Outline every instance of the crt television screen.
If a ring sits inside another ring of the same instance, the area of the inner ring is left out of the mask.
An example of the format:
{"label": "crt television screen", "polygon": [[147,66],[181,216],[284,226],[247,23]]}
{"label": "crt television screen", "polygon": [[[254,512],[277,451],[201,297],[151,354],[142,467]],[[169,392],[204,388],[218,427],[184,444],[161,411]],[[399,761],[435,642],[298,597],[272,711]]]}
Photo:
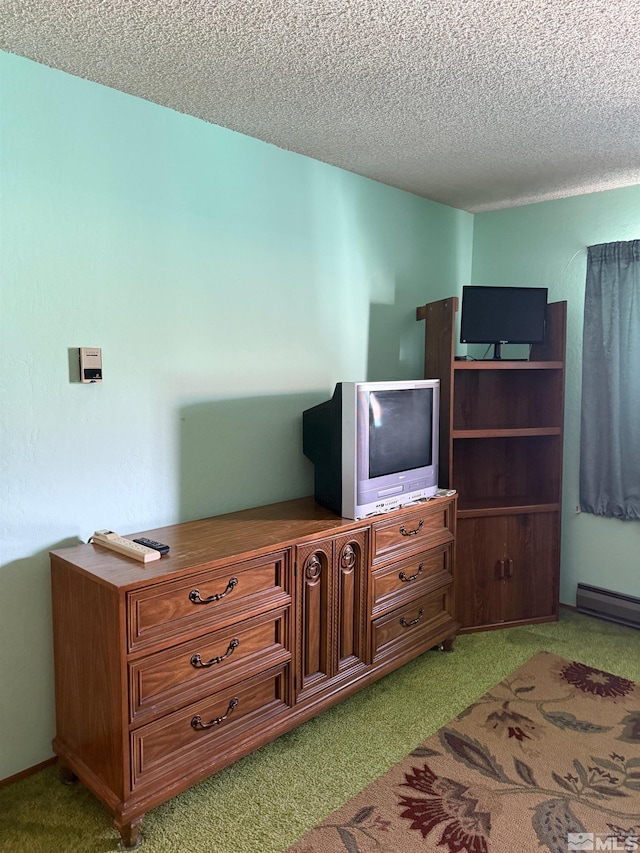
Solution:
{"label": "crt television screen", "polygon": [[524,344],[543,343],[545,338],[547,288],[463,286],[460,343],[520,343]]}
{"label": "crt television screen", "polygon": [[369,397],[369,479],[397,472],[432,465],[432,435],[433,388],[417,388],[382,391],[371,391]]}

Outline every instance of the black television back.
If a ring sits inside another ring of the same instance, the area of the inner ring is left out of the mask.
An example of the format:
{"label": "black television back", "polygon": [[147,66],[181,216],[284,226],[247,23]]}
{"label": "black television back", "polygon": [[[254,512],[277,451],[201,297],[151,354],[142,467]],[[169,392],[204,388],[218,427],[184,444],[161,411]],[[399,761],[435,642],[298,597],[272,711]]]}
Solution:
{"label": "black television back", "polygon": [[464,286],[462,297],[461,330],[460,339],[461,343],[474,344],[494,344],[494,359],[500,359],[500,344],[544,344],[546,329],[547,288],[472,286]]}

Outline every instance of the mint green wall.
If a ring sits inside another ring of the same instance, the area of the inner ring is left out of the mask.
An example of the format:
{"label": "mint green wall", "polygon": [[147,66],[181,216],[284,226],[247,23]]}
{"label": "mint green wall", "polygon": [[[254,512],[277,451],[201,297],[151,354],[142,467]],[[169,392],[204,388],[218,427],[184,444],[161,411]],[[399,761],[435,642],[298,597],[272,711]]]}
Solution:
{"label": "mint green wall", "polygon": [[[2,83],[0,162],[2,205],[0,301],[0,520],[0,780],[50,757],[54,723],[48,550],[86,540],[96,528],[108,527],[124,533],[305,494],[312,490],[312,468],[301,453],[301,410],[327,396],[338,379],[421,377],[424,327],[415,320],[415,306],[454,293],[469,278],[473,217],[186,116],[0,52]],[[104,384],[79,384],[73,352],[79,345],[103,348]]]}
{"label": "mint green wall", "polygon": [[474,225],[472,284],[548,286],[550,301],[566,300],[568,304],[567,365],[566,379],[564,487],[561,577],[561,601],[574,606],[577,582],[584,582],[640,597],[640,524],[576,513],[579,502],[579,463],[582,333],[587,245],[640,238],[640,186],[626,188],[476,215]]}

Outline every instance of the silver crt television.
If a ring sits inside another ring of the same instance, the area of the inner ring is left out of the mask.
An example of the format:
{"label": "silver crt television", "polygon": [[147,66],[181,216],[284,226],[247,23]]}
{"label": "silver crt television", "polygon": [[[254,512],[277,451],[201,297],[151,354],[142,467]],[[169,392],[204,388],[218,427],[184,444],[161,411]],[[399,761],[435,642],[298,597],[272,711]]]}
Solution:
{"label": "silver crt television", "polygon": [[303,452],[314,464],[314,488],[316,501],[345,518],[358,519],[389,511],[434,495],[438,484],[439,379],[371,382],[341,382],[336,385],[332,398],[303,412]]}

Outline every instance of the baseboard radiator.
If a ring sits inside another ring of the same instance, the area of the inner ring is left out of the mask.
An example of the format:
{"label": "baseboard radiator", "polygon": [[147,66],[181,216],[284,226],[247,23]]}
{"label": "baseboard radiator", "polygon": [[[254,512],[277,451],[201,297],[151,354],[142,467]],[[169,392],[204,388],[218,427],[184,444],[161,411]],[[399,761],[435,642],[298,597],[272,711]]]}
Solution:
{"label": "baseboard radiator", "polygon": [[640,629],[640,598],[635,597],[592,586],[579,583],[577,587],[576,606],[577,611],[592,616],[633,628]]}

